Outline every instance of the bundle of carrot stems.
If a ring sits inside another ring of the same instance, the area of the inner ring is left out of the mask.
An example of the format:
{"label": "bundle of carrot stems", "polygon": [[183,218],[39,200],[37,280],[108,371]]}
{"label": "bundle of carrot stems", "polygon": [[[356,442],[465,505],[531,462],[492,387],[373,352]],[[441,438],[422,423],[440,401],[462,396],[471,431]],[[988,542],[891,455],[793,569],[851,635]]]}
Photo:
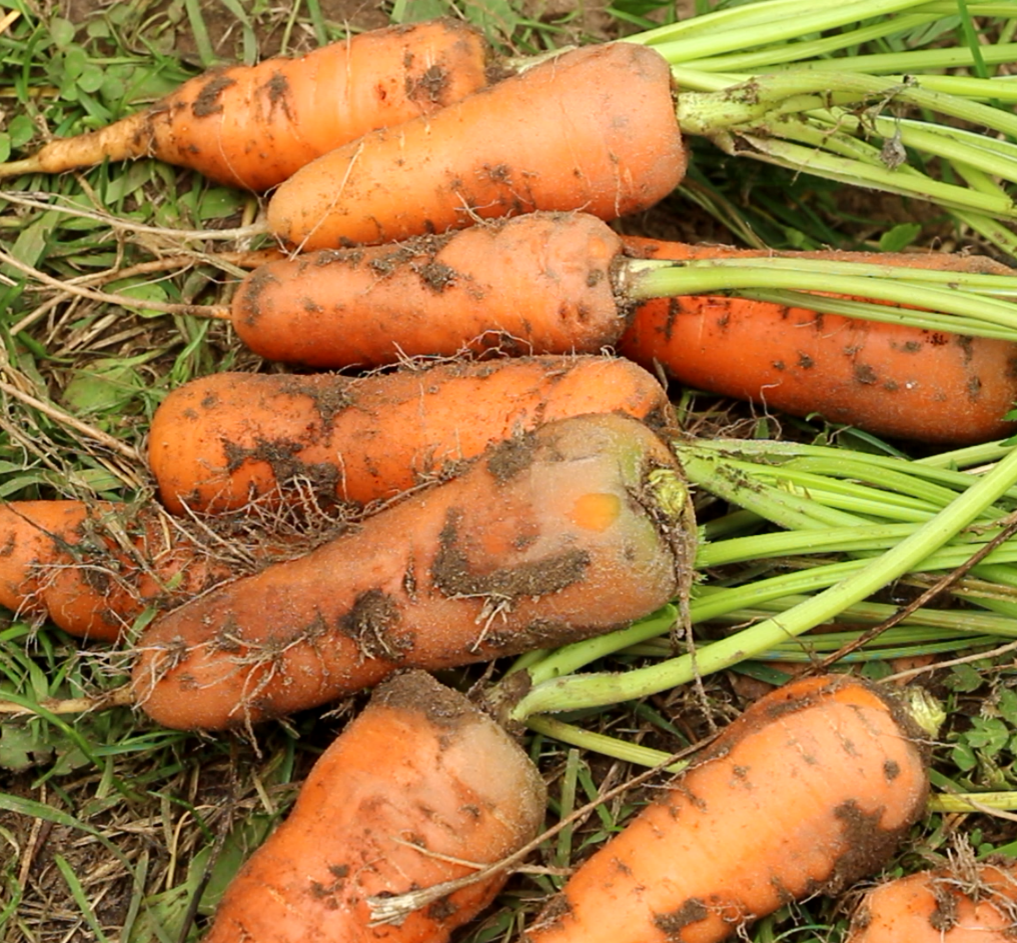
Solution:
{"label": "bundle of carrot stems", "polygon": [[[688,582],[664,583],[672,599],[621,629],[525,650],[486,637],[518,600],[479,612],[485,629],[466,662],[484,645],[515,659],[483,697],[497,718],[572,745],[651,767],[669,761],[662,753],[582,728],[581,721],[619,702],[637,701],[728,669],[780,684],[792,669],[943,653],[1011,651],[1017,631],[1017,451],[1009,440],[1017,391],[1017,278],[1008,271],[1017,254],[1013,187],[1017,182],[1017,83],[993,70],[1017,57],[1012,3],[934,0],[759,0],[646,31],[603,46],[565,50],[485,64],[450,100],[411,103],[398,115],[276,162],[270,146],[228,142],[231,86],[248,81],[228,71],[141,114],[120,137],[103,131],[52,142],[36,154],[0,165],[1,201],[30,210],[85,213],[81,197],[47,200],[35,192],[37,175],[149,154],[266,195],[258,219],[228,236],[262,240],[259,252],[220,255],[219,266],[239,279],[229,305],[160,304],[80,286],[82,296],[158,314],[227,320],[251,351],[304,371],[394,368],[407,358],[441,361],[462,354],[595,354],[609,347],[689,388],[737,396],[802,417],[815,413],[860,431],[865,448],[683,433],[683,393],[663,434],[691,490],[655,496],[688,524]],[[928,202],[995,252],[995,260],[963,255],[753,252],[689,247],[619,235],[606,224],[644,212],[682,186],[690,136],[706,138],[734,161],[761,161],[851,186]],[[183,607],[165,615],[169,642],[141,634],[146,661],[131,696],[159,718],[155,689],[182,664]],[[556,257],[552,281],[608,290],[606,302],[561,293],[531,312],[527,292],[545,278],[559,227],[587,227],[582,258]],[[229,621],[251,582],[232,595],[195,600],[206,625],[221,617],[215,646],[238,645]],[[259,705],[248,721],[274,716],[272,677],[235,682]],[[464,598],[495,591],[447,574],[449,551],[429,571]],[[57,280],[18,258],[17,247],[0,255],[5,271],[56,285]],[[882,435],[950,449],[912,460],[880,440]],[[343,619],[351,636],[375,616],[364,592]],[[244,94],[298,94],[297,78],[259,80]],[[952,783],[938,780],[930,809],[966,808]],[[975,40],[975,18],[1002,19],[1000,43]],[[604,60],[613,90],[584,87],[585,70]],[[200,489],[179,487],[173,498],[159,481],[166,506],[190,509]],[[363,660],[396,658],[385,639],[361,640]],[[466,326],[435,324],[458,291]],[[580,527],[595,529],[614,511],[586,503]],[[904,587],[913,604],[873,601],[888,586]],[[940,42],[944,21],[972,40],[960,46]],[[766,314],[732,342],[741,315]],[[194,658],[174,698],[204,669]],[[902,51],[854,55],[869,42]],[[545,267],[535,276],[518,261],[531,255]],[[271,138],[284,133],[276,113],[265,120]],[[25,337],[32,316],[10,322]],[[1010,794],[982,803],[1013,808]],[[456,534],[451,510],[441,540]]]}

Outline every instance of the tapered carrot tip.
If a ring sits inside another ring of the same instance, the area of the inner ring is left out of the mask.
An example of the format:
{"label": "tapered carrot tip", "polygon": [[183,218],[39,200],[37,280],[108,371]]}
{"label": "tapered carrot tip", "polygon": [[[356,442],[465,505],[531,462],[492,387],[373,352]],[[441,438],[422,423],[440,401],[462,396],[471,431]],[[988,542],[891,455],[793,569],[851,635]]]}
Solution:
{"label": "tapered carrot tip", "polygon": [[525,752],[493,721],[463,697],[422,672],[408,672],[379,687],[364,710],[316,761],[287,819],[241,869],[227,889],[205,943],[308,943],[313,940],[403,943],[441,943],[488,904],[505,882],[505,871],[453,891],[432,904],[409,913],[399,924],[371,926],[370,899],[400,895],[475,874],[477,868],[502,860],[534,838],[542,822],[546,799],[543,781]]}
{"label": "tapered carrot tip", "polygon": [[5,179],[25,174],[45,172],[44,168],[35,156],[5,163],[0,163],[0,179]]}
{"label": "tapered carrot tip", "polygon": [[928,790],[924,751],[917,745],[920,734],[900,705],[869,684],[843,675],[795,680],[758,701],[723,732],[686,773],[577,870],[527,935],[531,943],[719,943],[787,902],[820,892],[835,893],[883,866],[910,825],[923,813]]}

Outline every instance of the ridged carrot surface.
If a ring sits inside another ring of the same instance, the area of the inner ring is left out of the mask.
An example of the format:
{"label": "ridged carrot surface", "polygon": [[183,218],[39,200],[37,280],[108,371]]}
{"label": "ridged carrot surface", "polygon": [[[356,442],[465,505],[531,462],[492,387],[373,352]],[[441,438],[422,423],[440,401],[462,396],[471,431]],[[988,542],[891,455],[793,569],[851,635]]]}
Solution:
{"label": "ridged carrot surface", "polygon": [[532,430],[540,423],[586,413],[625,412],[660,428],[670,424],[670,406],[661,383],[641,367],[623,358],[593,356],[527,357],[445,363],[353,378],[335,374],[259,374],[223,372],[195,380],[174,389],[155,410],[148,438],[148,458],[163,504],[171,511],[221,512],[241,508],[250,501],[328,505],[339,501],[364,505],[449,476],[492,443]]}
{"label": "ridged carrot surface", "polygon": [[636,44],[608,43],[565,52],[478,92],[431,116],[369,134],[305,166],[277,189],[268,205],[268,225],[277,236],[302,250],[394,242],[414,235],[435,234],[471,225],[475,220],[545,210],[582,210],[607,220],[645,210],[671,192],[684,176],[686,157],[673,100],[669,65],[657,51]]}
{"label": "ridged carrot surface", "polygon": [[[639,304],[619,344],[619,352],[648,368],[659,363],[677,382],[696,389],[742,399],[796,416],[817,414],[830,421],[853,425],[876,434],[940,444],[979,443],[1011,434],[1016,425],[1003,419],[1017,399],[1017,345],[1004,340],[941,333],[908,326],[819,313],[808,309],[720,296],[682,296]],[[988,259],[939,253],[901,255],[833,252],[802,253],[800,257],[1002,274],[1010,271]],[[720,247],[703,247],[626,237],[627,250],[638,257],[683,260],[768,254]]]}
{"label": "ridged carrot surface", "polygon": [[479,32],[454,19],[440,19],[362,33],[320,48],[298,58],[273,57],[253,66],[235,66],[212,70],[189,81],[152,106],[97,131],[53,141],[30,158],[0,166],[0,178],[17,173],[57,173],[110,160],[151,157],[196,170],[219,182],[259,191],[277,185],[307,163],[373,129],[431,114],[487,84],[488,47]]}
{"label": "ridged carrot surface", "polygon": [[759,700],[723,732],[693,765],[580,867],[526,935],[527,943],[717,943],[744,931],[748,924],[793,900],[817,893],[835,894],[863,876],[876,872],[891,856],[904,832],[924,811],[928,787],[923,751],[915,740],[917,729],[907,723],[898,707],[866,683],[843,675],[795,680]]}

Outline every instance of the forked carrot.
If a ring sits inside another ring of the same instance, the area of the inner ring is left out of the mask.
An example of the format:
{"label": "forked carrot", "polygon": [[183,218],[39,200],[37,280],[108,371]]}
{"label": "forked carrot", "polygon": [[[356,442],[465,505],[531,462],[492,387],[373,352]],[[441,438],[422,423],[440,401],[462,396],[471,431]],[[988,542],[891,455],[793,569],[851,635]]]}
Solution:
{"label": "forked carrot", "polygon": [[661,429],[670,423],[670,405],[661,384],[646,371],[626,359],[593,355],[573,357],[528,357],[444,363],[353,378],[334,374],[282,374],[218,373],[186,383],[171,392],[155,411],[148,436],[148,459],[163,503],[170,511],[222,512],[240,508],[250,502],[328,505],[340,502],[360,505],[391,498],[418,485],[446,478],[490,444],[534,429],[539,423],[585,413],[625,412]]}
{"label": "forked carrot", "polygon": [[277,189],[268,206],[268,227],[281,239],[303,250],[389,242],[465,227],[477,220],[540,210],[581,210],[606,219],[643,211],[671,192],[684,176],[686,156],[676,116],[668,64],[659,53],[647,47],[620,42],[567,51],[467,97],[432,116],[373,131],[305,166]]}
{"label": "forked carrot", "polygon": [[752,922],[786,903],[817,893],[835,893],[880,868],[893,853],[901,837],[923,812],[929,784],[918,729],[907,720],[900,706],[863,681],[841,675],[794,680],[756,702],[715,740],[684,774],[578,868],[525,936],[530,943],[716,943],[740,933]]}
{"label": "forked carrot", "polygon": [[507,878],[506,872],[472,883],[413,913],[397,926],[372,926],[368,898],[395,895],[470,875],[477,868],[499,862],[534,838],[543,819],[546,798],[543,780],[526,754],[500,726],[462,696],[420,671],[399,675],[377,688],[368,704],[316,761],[285,821],[250,858],[227,888],[204,943],[304,943],[311,940],[341,940],[347,943],[441,943],[490,903]]}
{"label": "forked carrot", "polygon": [[360,33],[295,59],[270,58],[252,67],[238,66],[214,70],[190,80],[154,105],[97,131],[50,142],[31,157],[0,165],[0,178],[29,173],[57,173],[110,160],[151,157],[196,170],[217,181],[258,191],[276,186],[308,162],[374,129],[431,114],[485,85],[489,50],[481,34],[462,22],[448,18]]}
{"label": "forked carrot", "polygon": [[481,661],[600,634],[652,612],[679,594],[689,578],[694,536],[684,489],[672,451],[649,427],[628,415],[598,414],[545,423],[535,431],[495,445],[472,461],[460,476],[420,492],[365,519],[358,528],[301,557],[227,584],[151,623],[139,639],[133,681],[136,702],[155,720],[170,727],[211,729],[243,725],[325,703],[370,686],[403,667],[435,669]]}
{"label": "forked carrot", "polygon": [[[1017,347],[1011,341],[931,331],[905,325],[862,320],[766,302],[727,297],[688,295],[642,302],[618,344],[619,353],[651,369],[658,363],[675,381],[692,388],[746,400],[796,416],[817,414],[830,421],[853,425],[879,435],[937,443],[964,444],[982,442],[1011,434],[1016,426],[1003,418],[1017,401]],[[1010,270],[986,258],[943,253],[896,254],[834,253],[778,253],[783,257],[818,258],[986,274],[1011,274]],[[760,256],[767,253],[718,247],[703,247],[626,237],[627,250],[636,257],[680,260]]]}

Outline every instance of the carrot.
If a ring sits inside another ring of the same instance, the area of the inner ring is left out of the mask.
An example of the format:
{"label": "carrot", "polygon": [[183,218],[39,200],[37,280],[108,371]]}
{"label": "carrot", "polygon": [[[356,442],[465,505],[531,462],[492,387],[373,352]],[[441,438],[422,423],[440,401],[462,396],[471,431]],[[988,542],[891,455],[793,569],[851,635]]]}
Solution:
{"label": "carrot", "polygon": [[625,324],[613,296],[610,267],[621,254],[621,241],[604,222],[585,214],[535,214],[439,237],[420,237],[398,245],[314,252],[261,266],[244,279],[234,297],[230,320],[247,347],[265,358],[316,367],[371,366],[395,362],[405,355],[451,356],[468,349],[477,353],[493,349],[512,354],[594,352],[618,339]]}
{"label": "carrot", "polygon": [[47,618],[70,634],[96,641],[116,641],[147,608],[169,609],[232,575],[229,568],[195,545],[169,530],[164,514],[144,508],[136,512],[108,502],[87,503],[70,500],[15,501],[0,506],[0,605],[24,616]]}
{"label": "carrot", "polygon": [[539,423],[583,413],[622,411],[660,428],[669,424],[670,405],[658,380],[630,361],[604,356],[517,358],[477,362],[463,361],[365,376],[218,373],[189,382],[171,392],[155,411],[148,436],[148,458],[163,504],[174,514],[190,510],[216,513],[240,508],[252,500],[329,505],[339,501],[361,505],[392,497],[421,483],[445,478],[492,443],[532,429]]}
{"label": "carrot", "polygon": [[1017,923],[1017,868],[1011,859],[1001,859],[967,868],[947,868],[917,873],[881,884],[868,892],[854,914],[846,943],[985,943],[1011,943]]}
{"label": "carrot", "polygon": [[650,613],[678,594],[688,573],[693,531],[681,525],[689,513],[673,454],[648,426],[627,415],[599,414],[559,420],[494,446],[471,462],[461,476],[420,492],[364,520],[360,527],[303,556],[225,585],[151,623],[140,638],[133,680],[136,701],[155,721],[170,727],[212,729],[247,724],[325,703],[374,684],[401,667],[439,668],[475,662],[600,634]]}
{"label": "carrot", "polygon": [[445,943],[452,932],[486,907],[506,881],[505,872],[473,883],[408,916],[399,926],[371,927],[368,897],[403,893],[473,874],[475,867],[498,862],[534,838],[544,817],[545,787],[530,759],[499,725],[461,696],[422,672],[410,672],[391,679],[376,690],[370,702],[317,760],[285,821],[252,856],[228,886],[204,943],[303,943],[310,940],[405,943]]}
{"label": "carrot", "polygon": [[57,173],[110,160],[150,157],[197,170],[218,182],[262,191],[281,183],[301,166],[372,129],[428,115],[485,85],[488,49],[480,33],[454,19],[441,19],[363,33],[321,48],[297,59],[274,57],[252,67],[239,66],[214,70],[192,79],[150,107],[99,130],[51,142],[29,158],[0,166],[0,178],[27,173]]}
{"label": "carrot", "polygon": [[477,219],[519,214],[537,210],[582,210],[606,219],[643,211],[674,190],[684,175],[686,157],[675,111],[668,64],[658,52],[643,46],[621,42],[570,50],[483,89],[431,116],[373,132],[308,164],[279,187],[268,204],[268,228],[285,241],[305,249],[388,242],[468,226]]}
{"label": "carrot", "polygon": [[915,738],[917,731],[897,706],[868,683],[842,675],[794,680],[756,702],[718,737],[684,773],[622,831],[579,867],[526,936],[529,943],[712,943],[740,933],[748,923],[790,901],[819,892],[833,894],[886,863],[904,832],[923,813],[928,787],[924,758]]}
{"label": "carrot", "polygon": [[[1017,346],[1005,340],[933,332],[905,325],[868,321],[759,301],[713,296],[683,296],[644,302],[637,307],[618,345],[619,352],[645,366],[660,364],[675,381],[697,389],[751,401],[796,416],[817,414],[830,421],[854,425],[879,435],[956,445],[982,442],[1011,434],[1016,427],[1002,418],[1017,400]],[[799,256],[1003,275],[1011,271],[988,259],[940,253],[919,254],[803,253]],[[628,251],[637,257],[679,260],[736,257],[745,251],[721,247],[699,247],[626,237]]]}

